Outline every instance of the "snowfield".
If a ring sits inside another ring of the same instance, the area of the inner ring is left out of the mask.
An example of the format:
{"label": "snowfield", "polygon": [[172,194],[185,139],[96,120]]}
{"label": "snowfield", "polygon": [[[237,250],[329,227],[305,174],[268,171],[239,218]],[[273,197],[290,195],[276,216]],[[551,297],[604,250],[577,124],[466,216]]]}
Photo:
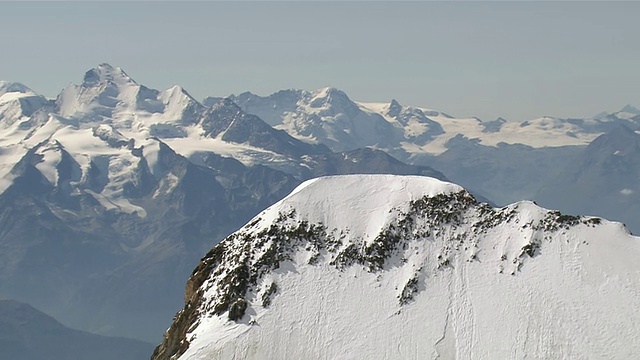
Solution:
{"label": "snowfield", "polygon": [[[269,208],[211,252],[203,263],[211,271],[190,303],[200,305],[184,339],[190,343],[179,359],[455,359],[537,358],[628,359],[640,352],[640,306],[637,300],[640,295],[640,239],[629,234],[622,224],[594,218],[568,216],[541,208],[531,202],[520,202],[498,210],[474,202],[460,186],[425,177],[378,175],[333,176],[307,181],[281,201]],[[216,313],[222,294],[242,278],[226,284],[225,280],[245,263],[250,274],[261,274],[240,296],[246,300],[246,310],[235,321],[229,318],[234,308]],[[270,246],[279,242],[280,254],[289,254],[270,267],[263,267]],[[321,227],[320,236],[341,238],[341,244],[315,247],[319,240],[312,233]],[[346,249],[355,244],[362,252],[345,261]],[[307,223],[305,236],[290,230]],[[375,247],[376,243],[393,247],[388,253]],[[199,267],[193,277],[203,276],[204,269]],[[382,262],[372,254],[384,254]]]}
{"label": "snowfield", "polygon": [[380,103],[353,101],[343,91],[328,87],[312,91],[289,89],[263,97],[247,92],[230,98],[249,113],[255,114],[277,129],[281,129],[300,140],[325,144],[335,151],[343,151],[366,146],[377,148],[391,153],[403,160],[419,154],[439,155],[447,150],[447,142],[458,135],[487,146],[497,147],[501,144],[520,144],[536,148],[586,145],[603,133],[610,122],[628,120],[633,122],[638,110],[629,106],[618,112],[600,118],[582,119],[565,119],[546,116],[525,121],[518,119],[507,120],[500,118],[493,121],[483,121],[474,117],[455,117],[433,109],[400,105],[395,99],[388,103]]}

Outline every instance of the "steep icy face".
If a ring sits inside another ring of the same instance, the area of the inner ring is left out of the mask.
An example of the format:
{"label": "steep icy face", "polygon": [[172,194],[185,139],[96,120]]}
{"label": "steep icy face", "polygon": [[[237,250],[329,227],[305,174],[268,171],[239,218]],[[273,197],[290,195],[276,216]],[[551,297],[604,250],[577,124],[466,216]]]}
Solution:
{"label": "steep icy face", "polygon": [[459,186],[427,178],[377,175],[331,177],[307,181],[210,251],[193,273],[187,284],[184,309],[178,314],[152,359],[311,358],[391,358],[403,359],[444,358],[499,358],[527,356],[541,358],[628,357],[640,350],[635,339],[640,333],[640,316],[635,305],[640,284],[639,239],[629,235],[622,225],[595,218],[564,215],[523,201],[497,210],[477,201]]}

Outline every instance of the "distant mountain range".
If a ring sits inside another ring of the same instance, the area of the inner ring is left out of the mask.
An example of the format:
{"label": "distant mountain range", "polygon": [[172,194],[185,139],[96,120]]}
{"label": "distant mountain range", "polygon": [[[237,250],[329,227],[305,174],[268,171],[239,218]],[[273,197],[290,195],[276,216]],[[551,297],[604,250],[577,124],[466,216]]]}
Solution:
{"label": "distant mountain range", "polygon": [[363,147],[374,147],[385,151],[404,161],[425,155],[437,155],[449,150],[448,141],[459,136],[477,141],[480,145],[495,146],[502,144],[520,144],[535,148],[586,145],[600,135],[612,129],[618,124],[623,124],[635,130],[640,128],[640,111],[629,105],[614,114],[603,114],[590,119],[564,119],[547,116],[518,122],[499,118],[492,121],[483,121],[477,118],[456,118],[436,110],[401,105],[395,100],[385,103],[370,103],[353,101],[343,92],[334,88],[326,88],[315,91],[285,90],[263,97],[248,92],[228,97],[249,113],[257,115],[276,128],[285,130],[294,137],[315,143],[324,144],[336,152]]}
{"label": "distant mountain range", "polygon": [[[597,158],[610,156],[616,151],[596,145],[604,142],[626,147],[624,158],[640,157],[640,152],[628,144],[640,128],[640,110],[630,105],[610,114],[604,113],[588,119],[564,119],[547,116],[524,121],[508,121],[501,118],[491,121],[482,121],[477,118],[457,118],[436,110],[401,105],[395,100],[385,103],[369,103],[352,101],[344,92],[333,88],[325,88],[315,91],[285,90],[263,97],[248,92],[229,97],[246,111],[257,115],[276,128],[284,130],[296,138],[342,151],[365,146],[382,150],[409,164],[430,166],[443,172],[451,180],[501,205],[524,199],[539,200],[550,206],[576,213],[597,215],[624,221],[635,231],[640,232],[640,209],[636,209],[629,191],[636,191],[638,165],[631,162],[599,170],[599,176],[589,166],[600,166]],[[599,177],[600,188],[575,186],[575,177]],[[618,183],[616,189],[604,185],[611,177]],[[592,194],[602,195],[602,201],[592,201]],[[561,194],[566,194],[575,200],[565,199]],[[573,169],[581,163],[582,170]],[[567,168],[576,173],[569,176]],[[608,197],[610,191],[619,195]],[[552,188],[557,190],[554,194],[549,194]],[[625,189],[626,196],[618,194]]]}
{"label": "distant mountain range", "polygon": [[599,214],[623,222],[636,231],[640,231],[640,180],[640,135],[629,128],[621,125],[617,128],[600,136],[592,142],[569,163],[564,166],[554,177],[546,181],[535,197],[541,205],[553,208],[562,208],[569,212],[576,213]]}
{"label": "distant mountain range", "polygon": [[86,72],[82,84],[67,86],[54,101],[35,94],[24,85],[4,82],[0,88],[0,213],[0,294],[32,304],[77,328],[110,335],[126,336],[156,342],[181,304],[180,292],[191,270],[206,251],[257,213],[282,197],[305,179],[321,175],[376,172],[433,176],[444,179],[444,175],[426,166],[407,165],[377,149],[361,149],[335,153],[324,145],[306,143],[268,125],[255,115],[249,115],[229,99],[223,99],[207,108],[178,86],[160,92],[139,84],[120,69],[104,64]]}
{"label": "distant mountain range", "polygon": [[[265,208],[282,198],[304,180],[325,175],[376,173],[429,176],[462,184],[477,197],[501,205],[523,199],[546,199],[543,204],[575,212],[624,220],[631,229],[640,230],[640,212],[632,202],[600,207],[574,201],[565,205],[560,196],[548,193],[570,185],[564,180],[579,172],[596,177],[572,165],[590,163],[591,145],[626,128],[629,137],[640,127],[640,111],[629,105],[617,113],[601,114],[591,119],[562,119],[547,117],[520,122],[455,118],[440,111],[402,105],[395,101],[384,104],[354,102],[342,91],[328,87],[316,91],[284,90],[264,98],[250,93],[197,101],[179,85],[160,92],[138,83],[122,70],[105,63],[87,71],[80,84],[66,86],[55,99],[48,99],[17,83],[0,82],[0,248],[0,295],[27,302],[77,329],[156,342],[180,306],[183,284],[204,253]],[[633,199],[635,173],[608,166],[619,177],[611,191]],[[588,199],[593,185],[571,188]],[[625,148],[625,156],[633,158],[633,148]]]}

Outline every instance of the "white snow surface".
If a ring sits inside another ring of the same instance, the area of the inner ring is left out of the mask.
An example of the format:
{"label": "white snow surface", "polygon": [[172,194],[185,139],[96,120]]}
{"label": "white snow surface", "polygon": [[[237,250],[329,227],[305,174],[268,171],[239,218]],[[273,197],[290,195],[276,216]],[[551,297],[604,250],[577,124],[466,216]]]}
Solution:
{"label": "white snow surface", "polygon": [[[482,144],[488,146],[496,146],[501,143],[512,144],[524,144],[535,148],[586,145],[603,133],[592,129],[602,120],[590,119],[582,119],[582,123],[548,116],[524,121],[506,121],[497,131],[487,131],[485,122],[473,117],[454,117],[433,109],[396,104],[401,120],[391,111],[392,103],[382,103],[353,101],[342,91],[329,87],[313,91],[299,90],[284,90],[265,97],[247,93],[239,95],[236,100],[247,112],[258,115],[275,128],[285,130],[291,135],[299,139],[316,143],[323,143],[335,150],[346,150],[367,146],[389,151],[400,148],[409,154],[440,154],[447,150],[446,142],[457,135],[462,135],[470,139],[476,139]],[[431,132],[434,124],[439,125],[444,132],[437,134]],[[420,136],[427,135],[425,139]]]}
{"label": "white snow surface", "polygon": [[[640,261],[640,239],[629,234],[622,224],[603,220],[597,225],[586,222],[551,230],[532,227],[552,212],[529,202],[520,202],[493,212],[512,216],[485,231],[475,231],[473,225],[482,218],[477,206],[466,212],[461,224],[430,229],[433,233],[427,238],[417,235],[409,241],[408,246],[381,271],[373,272],[358,264],[339,270],[329,263],[331,255],[325,252],[314,266],[309,264],[310,252],[300,249],[293,257],[265,275],[258,285],[259,293],[248,294],[249,308],[238,322],[228,320],[226,315],[202,315],[187,336],[191,345],[179,359],[494,359],[521,358],[548,359],[633,359],[640,351]],[[378,175],[354,175],[322,178],[305,182],[288,196],[259,215],[238,233],[251,234],[268,227],[279,213],[296,209],[296,220],[319,222],[349,233],[345,246],[359,238],[366,238],[391,221],[398,212],[390,209],[408,209],[408,201],[424,195],[458,192],[460,187],[428,178]],[[398,297],[411,278],[417,278],[418,291],[409,303],[399,304]],[[268,308],[260,306],[260,294],[272,283],[277,283],[278,289]],[[541,244],[536,256],[523,255],[524,247],[534,240]],[[430,219],[416,219],[418,229]],[[463,234],[474,234],[464,242],[458,241]],[[216,288],[206,290],[205,297],[213,296]],[[231,246],[241,245],[237,237]]]}
{"label": "white snow surface", "polygon": [[[342,229],[358,235],[367,243],[374,238],[393,216],[392,209],[424,196],[433,196],[441,193],[448,194],[464,190],[460,186],[433,178],[420,176],[368,175],[344,175],[340,176],[331,176],[309,180],[298,186],[292,193],[260,215],[261,223],[267,226],[282,212],[286,212],[293,209],[297,212],[303,214],[306,220],[313,223],[322,223],[330,229]],[[344,205],[348,204],[349,214],[345,213],[345,206],[336,206],[337,204]]]}
{"label": "white snow surface", "polygon": [[[98,165],[108,184],[99,194],[91,194],[108,208],[116,208],[131,213],[143,214],[140,208],[129,203],[123,196],[122,184],[133,179],[133,171],[141,160],[132,154],[133,148],[141,150],[155,176],[159,137],[182,155],[189,157],[208,152],[236,158],[248,165],[259,163],[280,164],[284,168],[290,167],[293,160],[266,150],[206,137],[200,124],[195,123],[205,108],[190,96],[185,90],[178,86],[162,91],[153,90],[140,85],[119,68],[106,64],[101,64],[86,73],[82,84],[68,86],[56,97],[55,108],[42,108],[48,103],[45,98],[34,93],[27,87],[19,83],[0,82],[0,183],[0,193],[4,192],[15,180],[11,170],[33,147],[40,147],[35,154],[44,155],[36,167],[54,186],[58,180],[57,167],[60,161],[59,147],[67,151],[83,170],[77,183],[81,185],[86,179],[91,162]],[[176,180],[166,179],[167,185]],[[33,114],[39,107],[44,109]]]}
{"label": "white snow surface", "polygon": [[[427,153],[436,155],[447,151],[446,142],[458,135],[462,135],[470,139],[478,139],[481,144],[488,146],[496,146],[500,143],[513,144],[523,144],[536,148],[566,146],[586,145],[603,133],[587,133],[580,126],[570,123],[563,119],[548,117],[543,117],[523,122],[509,121],[505,122],[498,132],[485,132],[483,122],[477,118],[456,118],[432,109],[416,107],[427,115],[429,119],[438,123],[444,129],[444,134],[439,135],[425,145],[419,146],[408,142],[404,148],[408,153]],[[382,115],[390,122],[396,122],[386,114],[390,105],[379,103],[357,103],[365,109],[377,112]],[[404,131],[406,135],[418,135],[421,129],[416,123],[404,125]]]}

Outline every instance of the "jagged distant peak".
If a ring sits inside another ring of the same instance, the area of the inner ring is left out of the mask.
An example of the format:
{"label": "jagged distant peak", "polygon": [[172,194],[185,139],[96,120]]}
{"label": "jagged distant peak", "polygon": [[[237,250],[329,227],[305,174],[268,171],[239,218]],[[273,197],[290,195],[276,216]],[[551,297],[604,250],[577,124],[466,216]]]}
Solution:
{"label": "jagged distant peak", "polygon": [[348,106],[358,107],[348,96],[345,92],[336,88],[332,87],[325,87],[311,92],[306,96],[308,104],[313,108],[326,108],[336,106],[339,108],[350,107]]}
{"label": "jagged distant peak", "polygon": [[241,108],[237,105],[231,97],[225,97],[223,98],[219,98],[215,103],[210,106],[212,109],[216,110],[224,108],[236,110],[240,112],[242,112]]}
{"label": "jagged distant peak", "polygon": [[166,101],[176,101],[185,100],[190,102],[199,103],[188,91],[181,86],[175,85],[161,92],[161,98]]}
{"label": "jagged distant peak", "polygon": [[312,92],[312,94],[316,97],[341,97],[348,98],[347,94],[345,92],[334,87],[324,87]]}
{"label": "jagged distant peak", "polygon": [[249,91],[245,91],[237,95],[233,94],[229,96],[231,97],[236,98],[248,97],[259,96]]}
{"label": "jagged distant peak", "polygon": [[[288,88],[290,89],[285,89],[279,90],[271,95],[272,96],[279,97],[286,96],[284,97],[288,97],[295,96],[293,97],[301,96],[301,94],[310,93],[310,92],[305,90],[292,88]],[[245,94],[253,96],[257,96],[258,95],[248,92],[247,92],[243,94]]]}
{"label": "jagged distant peak", "polygon": [[91,87],[106,83],[121,84],[131,84],[136,85],[138,84],[119,67],[114,67],[107,63],[102,63],[86,72],[83,81],[83,86],[87,87]]}
{"label": "jagged distant peak", "polygon": [[15,82],[1,81],[0,82],[0,96],[1,96],[7,93],[22,93],[26,94],[29,93],[33,93],[33,92],[30,88],[23,84]]}
{"label": "jagged distant peak", "polygon": [[389,105],[389,107],[387,113],[390,116],[395,117],[399,115],[402,110],[402,106],[394,99],[392,99]]}
{"label": "jagged distant peak", "polygon": [[[222,101],[223,97],[216,97],[210,96],[203,99],[202,104],[206,107],[210,107],[216,104],[221,101]],[[231,95],[232,98],[237,99],[238,97]]]}
{"label": "jagged distant peak", "polygon": [[337,88],[329,86],[327,86],[316,90],[315,92],[319,94],[329,94],[334,93],[337,91],[341,91],[337,89]]}
{"label": "jagged distant peak", "polygon": [[625,105],[620,111],[620,112],[624,112],[640,115],[640,109],[637,108],[629,104]]}
{"label": "jagged distant peak", "polygon": [[181,94],[189,96],[191,99],[192,97],[191,96],[182,86],[178,85],[175,85],[165,90],[165,92],[172,94]]}
{"label": "jagged distant peak", "polygon": [[396,99],[392,99],[389,105],[390,108],[397,107],[402,107]]}

